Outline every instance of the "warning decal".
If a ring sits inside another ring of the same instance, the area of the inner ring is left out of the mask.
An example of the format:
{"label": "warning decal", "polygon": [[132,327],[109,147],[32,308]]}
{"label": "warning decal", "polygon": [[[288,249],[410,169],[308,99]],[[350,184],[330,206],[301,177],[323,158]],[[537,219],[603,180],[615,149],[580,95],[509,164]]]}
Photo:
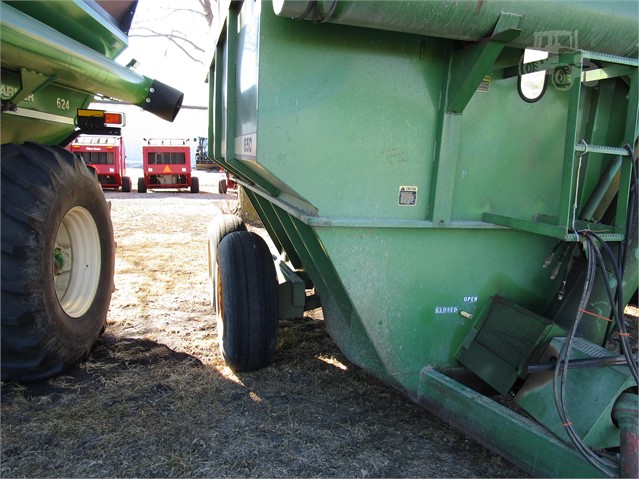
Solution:
{"label": "warning decal", "polygon": [[398,202],[399,206],[416,206],[416,200],[417,196],[418,188],[417,186],[400,186],[399,191],[399,197]]}
{"label": "warning decal", "polygon": [[172,172],[169,166],[168,165],[164,168],[163,173],[170,173]]}

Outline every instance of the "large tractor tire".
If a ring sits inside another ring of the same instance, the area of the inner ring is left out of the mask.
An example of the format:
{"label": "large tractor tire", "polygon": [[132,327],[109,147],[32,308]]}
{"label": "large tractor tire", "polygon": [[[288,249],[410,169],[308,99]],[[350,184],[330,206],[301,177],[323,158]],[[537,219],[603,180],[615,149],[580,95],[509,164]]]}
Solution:
{"label": "large tractor tire", "polygon": [[98,337],[104,331],[113,285],[115,246],[109,208],[100,185],[84,163],[62,148],[27,143],[23,145],[3,145],[1,154],[2,178],[2,256],[1,271],[2,279],[1,358],[2,380],[26,382],[48,378],[66,370],[88,355]]}
{"label": "large tractor tire", "polygon": [[209,289],[211,306],[216,307],[215,301],[216,292],[217,288],[215,271],[218,247],[223,238],[230,233],[237,231],[246,231],[246,227],[241,218],[230,214],[226,214],[215,217],[209,224],[208,229],[208,257]]}
{"label": "large tractor tire", "polygon": [[270,251],[264,240],[257,234],[249,232],[235,232],[226,236],[219,245],[216,273],[217,277],[217,324],[219,341],[223,357],[230,368],[237,372],[253,371],[268,366],[274,354],[277,330],[277,282],[274,264]]}

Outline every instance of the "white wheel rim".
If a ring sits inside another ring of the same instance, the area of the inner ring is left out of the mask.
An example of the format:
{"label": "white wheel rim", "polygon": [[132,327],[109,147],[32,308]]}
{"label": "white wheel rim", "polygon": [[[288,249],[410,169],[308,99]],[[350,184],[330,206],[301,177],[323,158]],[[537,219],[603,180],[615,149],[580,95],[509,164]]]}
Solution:
{"label": "white wheel rim", "polygon": [[216,274],[215,267],[212,262],[212,258],[211,254],[212,244],[211,240],[209,239],[207,247],[208,258],[209,288],[209,297],[212,308],[216,308],[216,301],[215,280],[214,275]]}
{"label": "white wheel rim", "polygon": [[217,320],[217,326],[218,340],[221,348],[223,351],[224,339],[224,311],[223,296],[221,276],[219,267],[216,262],[215,269],[216,284],[215,293],[216,308]]}
{"label": "white wheel rim", "polygon": [[73,318],[79,318],[87,312],[94,300],[98,287],[101,265],[101,250],[98,229],[92,216],[87,209],[80,207],[75,207],[67,212],[59,227],[56,237],[53,259],[53,279],[57,298],[62,308],[67,315]]}

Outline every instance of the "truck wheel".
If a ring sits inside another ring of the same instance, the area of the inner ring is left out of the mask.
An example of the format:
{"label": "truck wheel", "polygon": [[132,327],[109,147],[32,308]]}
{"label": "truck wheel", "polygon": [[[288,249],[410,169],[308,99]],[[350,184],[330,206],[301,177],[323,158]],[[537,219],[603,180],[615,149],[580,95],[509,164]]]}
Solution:
{"label": "truck wheel", "polygon": [[122,178],[122,191],[125,192],[131,192],[132,187],[132,183],[130,177],[125,176],[123,177]]}
{"label": "truck wheel", "polygon": [[146,193],[147,191],[147,190],[144,178],[138,178],[138,193]]}
{"label": "truck wheel", "polygon": [[221,179],[218,184],[218,192],[221,194],[226,194],[227,192],[227,183],[226,179]]}
{"label": "truck wheel", "polygon": [[84,164],[64,149],[29,143],[22,145],[9,144],[2,147],[2,286],[2,351],[2,380],[25,382],[48,378],[66,370],[88,354],[104,327],[113,289],[115,247],[109,209],[100,185]]}
{"label": "truck wheel", "polygon": [[215,217],[209,224],[208,229],[208,255],[209,277],[209,291],[211,304],[215,309],[216,283],[216,279],[215,270],[218,247],[223,238],[230,233],[237,231],[246,231],[246,227],[240,217],[233,215],[227,214]]}
{"label": "truck wheel", "polygon": [[218,315],[217,325],[219,341],[223,356],[228,366],[236,372],[253,371],[268,365],[274,353],[277,329],[277,291],[275,270],[270,251],[263,239],[255,233],[245,232],[235,232],[226,236],[219,245],[216,270],[217,280],[216,300]]}
{"label": "truck wheel", "polygon": [[192,177],[191,179],[191,183],[190,192],[193,193],[199,193],[199,178],[197,177]]}

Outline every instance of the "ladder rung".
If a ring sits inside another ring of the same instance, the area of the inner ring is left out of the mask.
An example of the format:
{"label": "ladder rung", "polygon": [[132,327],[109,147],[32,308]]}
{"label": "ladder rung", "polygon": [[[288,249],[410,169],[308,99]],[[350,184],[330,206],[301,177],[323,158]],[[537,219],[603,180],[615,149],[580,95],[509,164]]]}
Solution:
{"label": "ladder rung", "polygon": [[630,58],[602,53],[593,52],[587,51],[583,51],[584,58],[601,61],[637,67],[639,66],[639,60],[635,58]]}
{"label": "ladder rung", "polygon": [[[592,145],[588,145],[587,148],[588,153],[607,154],[621,156],[628,156],[630,155],[629,151],[624,148],[608,146]],[[586,152],[586,147],[583,143],[579,143],[575,145],[575,152]]]}

